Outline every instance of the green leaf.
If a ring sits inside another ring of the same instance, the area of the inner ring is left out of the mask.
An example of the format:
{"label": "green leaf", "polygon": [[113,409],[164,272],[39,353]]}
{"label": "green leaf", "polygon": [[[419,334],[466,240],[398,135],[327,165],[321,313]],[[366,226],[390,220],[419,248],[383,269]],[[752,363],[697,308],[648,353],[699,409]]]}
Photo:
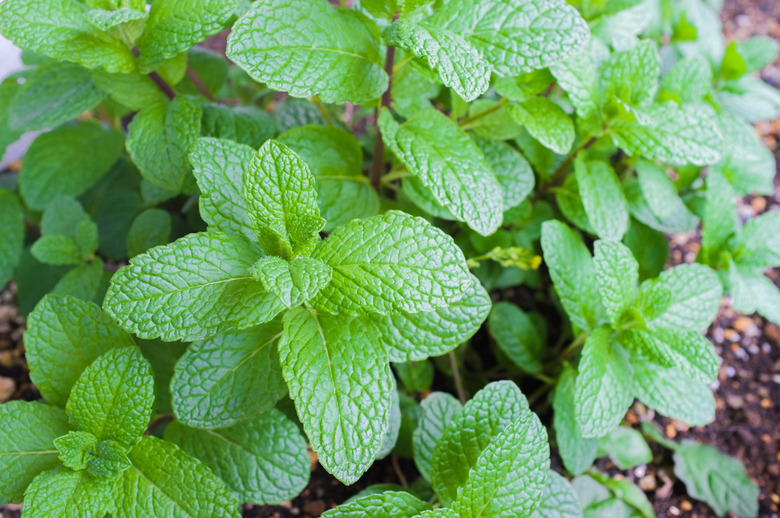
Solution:
{"label": "green leaf", "polygon": [[699,219],[687,207],[684,203],[674,203],[674,212],[665,218],[659,218],[655,213],[644,196],[640,182],[635,178],[630,178],[624,181],[623,186],[631,214],[638,221],[656,231],[666,233],[672,233],[691,232],[699,225]]}
{"label": "green leaf", "polygon": [[272,140],[265,143],[253,157],[244,179],[244,198],[246,202],[250,219],[264,249],[269,253],[286,257],[295,257],[300,254],[308,255],[319,239],[318,233],[326,222],[321,218],[317,204],[314,178],[305,162],[287,146]]}
{"label": "green leaf", "polygon": [[687,208],[678,193],[674,183],[663,168],[651,162],[640,160],[636,166],[636,172],[643,196],[655,216],[660,220],[672,217],[676,214],[687,212]]}
{"label": "green leaf", "polygon": [[598,240],[594,246],[594,264],[602,301],[608,313],[613,324],[618,324],[623,313],[631,306],[638,295],[638,265],[631,252],[626,246],[618,242]]}
{"label": "green leaf", "polygon": [[[491,140],[507,140],[516,138],[524,132],[523,128],[519,125],[509,112],[508,107],[499,107],[500,101],[488,99],[478,99],[469,105],[468,114],[470,118],[480,117],[473,121],[462,126],[463,130],[471,130],[479,137]],[[489,110],[491,112],[483,113]]]}
{"label": "green leaf", "polygon": [[712,91],[713,74],[711,65],[704,56],[693,56],[679,60],[675,65],[663,78],[659,98],[663,101],[671,99],[683,104],[699,102]]}
{"label": "green leaf", "polygon": [[431,505],[406,491],[388,491],[377,494],[371,494],[342,505],[323,514],[323,518],[362,518],[368,516],[375,518],[412,518],[422,516],[424,512],[432,510]]}
{"label": "green leaf", "polygon": [[621,345],[612,340],[610,328],[603,327],[594,331],[586,340],[579,366],[579,374],[576,381],[576,393],[575,406],[576,418],[584,437],[602,437],[619,424],[633,401],[633,374],[628,355]]}
{"label": "green leaf", "polygon": [[55,127],[76,118],[85,111],[92,108],[102,101],[106,94],[94,84],[89,71],[78,65],[54,61],[50,61],[39,66],[20,88],[9,111],[9,125],[12,130],[29,131]]}
{"label": "green leaf", "polygon": [[558,154],[567,154],[571,149],[575,136],[575,130],[573,122],[562,108],[545,97],[533,97],[519,104],[509,106],[508,110],[512,117],[536,139],[547,148]]}
{"label": "green leaf", "polygon": [[117,159],[121,150],[123,140],[121,132],[104,130],[100,125],[90,122],[81,122],[75,125],[64,127],[41,135],[33,143],[27,153],[22,171],[19,176],[19,187],[22,198],[31,209],[42,210],[59,195],[77,196],[83,193],[103,176]]}
{"label": "green leaf", "polygon": [[98,442],[97,438],[92,434],[88,432],[78,431],[72,431],[65,435],[57,438],[53,441],[59,453],[59,457],[65,467],[75,470],[81,470],[86,469],[91,457],[90,452],[96,449]]}
{"label": "green leaf", "polygon": [[490,80],[490,66],[483,58],[479,50],[460,35],[425,22],[418,23],[403,19],[390,26],[384,33],[385,38],[389,45],[397,46],[426,62],[428,67],[437,73],[444,84],[452,89],[464,100],[468,102],[472,101],[487,91]]}
{"label": "green leaf", "polygon": [[266,289],[277,296],[287,308],[293,308],[309,302],[332,280],[332,268],[316,259],[304,257],[293,259],[290,263],[278,257],[265,257],[256,263],[252,269],[253,276],[262,282]]}
{"label": "green leaf", "polygon": [[137,113],[128,127],[126,147],[133,161],[145,178],[156,186],[176,192],[182,189],[185,179],[190,170],[188,155],[199,136],[201,124],[201,107],[185,96],[178,96],[172,101],[165,100],[148,106]]}
{"label": "green leaf", "polygon": [[642,464],[646,464],[651,462],[653,457],[649,447],[641,433],[635,429],[623,426],[618,426],[601,439],[599,448],[601,454],[609,455],[611,459],[619,469],[626,470]]}
{"label": "green leaf", "polygon": [[495,176],[503,191],[504,211],[520,204],[528,197],[533,190],[535,183],[535,178],[532,168],[524,156],[513,147],[506,143],[494,140],[489,140],[476,137],[472,137],[484,155],[487,162],[494,172]]}
{"label": "green leaf", "polygon": [[143,10],[139,10],[127,7],[123,7],[115,10],[99,9],[93,9],[87,12],[87,16],[88,22],[101,31],[106,32],[113,28],[125,25],[125,27],[121,27],[120,31],[134,40],[139,33],[143,31],[148,14]]}
{"label": "green leaf", "polygon": [[445,354],[471,338],[478,330],[487,317],[491,307],[490,296],[475,276],[469,274],[469,283],[462,298],[445,307],[436,308],[432,311],[423,311],[415,312],[403,311],[387,316],[371,315],[371,322],[377,328],[391,361],[416,361]]}
{"label": "green leaf", "polygon": [[737,49],[738,49],[736,41],[731,41],[727,47],[726,47],[720,69],[720,75],[723,79],[730,80],[734,80],[738,79],[747,73],[747,65]]}
{"label": "green leaf", "polygon": [[713,117],[708,109],[693,105],[676,106],[673,102],[646,108],[643,113],[635,112],[638,120],[614,123],[611,135],[614,143],[630,156],[640,156],[650,159],[656,159],[668,165],[709,165],[718,162],[722,155],[722,136]]}
{"label": "green leaf", "polygon": [[9,123],[9,115],[18,92],[22,86],[16,80],[6,81],[0,82],[0,160],[5,153],[6,148],[18,140],[23,135],[21,131],[11,130]]}
{"label": "green leaf", "polygon": [[332,8],[325,0],[273,0],[261,4],[255,4],[235,23],[228,41],[227,56],[246,71],[257,81],[279,91],[287,92],[294,97],[319,96],[323,102],[340,104],[346,102],[361,104],[377,98],[388,88],[388,77],[384,71],[379,32],[375,24],[356,11]]}
{"label": "green leaf", "polygon": [[7,0],[0,8],[0,32],[19,46],[61,60],[76,62],[90,68],[103,68],[110,73],[129,73],[135,70],[135,57],[125,43],[95,30],[87,19],[86,14],[90,8],[77,0],[52,0],[43,5],[34,0]]}
{"label": "green leaf", "polygon": [[432,362],[425,360],[420,361],[400,362],[393,362],[393,367],[398,379],[401,383],[403,388],[408,392],[426,393],[430,391],[433,383],[434,373],[434,368]]}
{"label": "green leaf", "polygon": [[110,482],[93,477],[86,471],[73,471],[63,467],[41,473],[34,479],[25,493],[23,509],[25,517],[38,518],[65,518],[74,516],[101,517],[108,513],[116,510],[112,492],[113,487]]}
{"label": "green leaf", "polygon": [[543,68],[560,61],[583,45],[589,37],[589,31],[586,23],[574,8],[559,0],[494,0],[489,2],[475,3],[468,0],[453,0],[438,8],[429,23],[462,36],[479,50],[498,75],[511,77],[536,69]]}
{"label": "green leaf", "polygon": [[50,295],[42,299],[28,318],[27,330],[24,336],[27,361],[29,365],[31,379],[44,398],[50,404],[64,407],[72,387],[82,372],[98,357],[116,347],[134,346],[132,338],[115,324],[108,315],[102,312],[95,304],[66,296]]}
{"label": "green leaf", "polygon": [[229,107],[213,103],[203,105],[202,133],[206,136],[230,140],[248,145],[255,149],[259,148],[265,141],[273,137],[276,132],[276,123],[271,115],[255,106],[241,106]]}
{"label": "green leaf", "polygon": [[173,410],[179,421],[188,426],[207,429],[228,427],[238,422],[271,409],[288,391],[282,375],[276,346],[282,334],[282,327],[278,322],[271,322],[243,332],[226,333],[205,341],[194,342],[177,362],[170,385],[172,394]]}
{"label": "green leaf", "polygon": [[63,296],[67,295],[81,300],[95,302],[101,302],[104,294],[104,289],[107,288],[108,282],[107,272],[105,271],[103,262],[98,258],[93,258],[92,262],[87,264],[83,264],[72,269],[65,274],[56,284],[50,292],[50,294]]}
{"label": "green leaf", "polygon": [[403,311],[412,313],[446,307],[465,296],[465,291],[471,281],[462,253],[449,236],[423,219],[397,211],[391,211],[365,220],[355,220],[335,230],[314,251],[312,256],[333,268],[332,280],[311,303],[313,307],[332,313],[357,315],[369,313],[391,314]]}
{"label": "green leaf", "polygon": [[237,6],[237,0],[157,0],[152,6],[143,36],[138,40],[138,49],[140,53],[139,68],[142,73],[148,73],[155,69],[167,59],[174,57],[190,49],[196,44],[221,31],[234,12]]}
{"label": "green leaf", "polygon": [[378,18],[384,18],[391,21],[396,13],[401,14],[409,13],[431,2],[431,0],[360,0],[360,7],[372,15]]}
{"label": "green leaf", "polygon": [[722,144],[723,157],[716,165],[710,168],[710,172],[717,170],[725,176],[739,194],[757,193],[762,194],[774,193],[773,180],[776,170],[775,158],[756,133],[752,125],[747,123],[738,116],[725,112],[718,116],[718,126],[724,137]]}
{"label": "green leaf", "polygon": [[308,484],[311,461],[307,449],[307,444],[298,427],[278,410],[272,410],[230,427],[213,430],[199,430],[173,422],[165,429],[165,438],[177,444],[186,452],[200,460],[225,482],[230,489],[238,494],[241,500],[258,505],[267,504],[277,504],[296,497]]}
{"label": "green leaf", "polygon": [[256,151],[248,146],[226,140],[209,138],[200,138],[194,146],[190,158],[193,165],[193,172],[201,192],[199,200],[201,216],[211,229],[231,234],[241,234],[254,242],[256,238],[243,196],[243,186],[244,176],[248,174],[249,166]]}
{"label": "green leaf", "polygon": [[603,239],[617,241],[621,240],[628,229],[629,220],[628,205],[620,181],[611,165],[604,161],[588,161],[578,158],[575,162],[575,173],[582,201],[588,220],[598,236]]}
{"label": "green leaf", "polygon": [[105,440],[99,443],[95,436],[88,432],[72,431],[54,441],[64,466],[77,471],[86,470],[93,476],[100,479],[112,479],[124,471],[130,468],[131,464],[124,446],[112,440]]}
{"label": "green leaf", "polygon": [[643,353],[656,363],[669,367],[677,367],[686,375],[706,384],[710,384],[716,381],[720,362],[712,344],[698,331],[685,331],[678,328],[657,328],[651,327],[646,331],[642,330],[630,331],[630,340],[639,346]]}
{"label": "green leaf", "polygon": [[735,201],[736,195],[727,180],[718,171],[710,171],[707,175],[706,205],[704,211],[702,231],[702,246],[701,251],[703,262],[717,268],[721,253],[731,250],[730,242],[737,233],[739,223]]}
{"label": "green leaf", "polygon": [[598,439],[584,437],[581,432],[576,418],[575,405],[576,393],[575,389],[576,371],[570,367],[566,367],[556,385],[552,401],[553,409],[553,422],[558,450],[564,465],[571,474],[578,475],[590,468],[597,456]]}
{"label": "green leaf", "polygon": [[171,231],[171,217],[169,212],[161,209],[148,209],[136,217],[130,228],[127,239],[127,248],[129,257],[133,257],[142,253],[153,247],[169,243]]}
{"label": "green leaf", "polygon": [[310,124],[292,128],[279,136],[278,140],[288,146],[306,162],[315,178],[318,195],[318,204],[323,218],[327,221],[324,230],[329,231],[356,218],[363,218],[375,215],[379,209],[379,198],[366,176],[362,175],[363,153],[360,144],[350,133],[340,128]]}
{"label": "green leaf", "polygon": [[[476,465],[486,447],[506,429],[508,429],[523,416],[529,413],[528,401],[513,382],[508,381],[492,382],[478,392],[464,407],[461,412],[455,415],[445,429],[434,450],[430,470],[433,488],[442,503],[449,506],[459,496],[459,488],[469,479],[471,467]],[[511,437],[511,432],[506,437]]]}
{"label": "green leaf", "polygon": [[665,416],[675,419],[693,426],[703,426],[712,422],[715,416],[715,399],[710,388],[703,383],[693,379],[676,368],[663,367],[652,363],[645,358],[637,357],[632,361],[634,376],[634,391],[637,398],[644,404]]}
{"label": "green leaf", "polygon": [[60,463],[54,443],[55,439],[68,433],[70,429],[66,414],[62,409],[37,402],[10,401],[0,406],[0,417],[4,425],[0,431],[0,501],[4,504],[21,502],[25,490],[38,473],[54,468]]}
{"label": "green leaf", "polygon": [[40,238],[35,242],[31,248],[31,252],[35,258],[44,263],[58,265],[80,264],[84,258],[81,256],[78,246],[71,238],[60,235],[47,235]]}
{"label": "green leaf", "polygon": [[746,65],[748,73],[756,72],[769,65],[777,58],[780,51],[780,47],[775,40],[767,36],[754,36],[745,41],[738,44],[739,53]]}
{"label": "green leaf", "polygon": [[295,309],[284,316],[284,333],[279,344],[279,352],[282,369],[301,421],[321,464],[338,479],[347,484],[354,482],[371,465],[380,449],[387,423],[392,383],[386,353],[369,328],[358,319],[337,315],[330,315],[307,309]]}
{"label": "green leaf", "polygon": [[188,235],[168,245],[155,248],[132,259],[129,265],[122,268],[113,276],[104,303],[104,309],[126,329],[143,338],[162,337],[165,341],[205,339],[230,329],[243,329],[267,322],[274,318],[284,306],[276,296],[265,291],[261,283],[252,278],[250,269],[256,258],[263,257],[260,249],[243,238],[214,232],[207,232]]}
{"label": "green leaf", "polygon": [[127,446],[137,443],[151,419],[154,400],[154,383],[151,367],[137,347],[121,347],[112,349],[98,358],[83,372],[74,385],[66,406],[67,412],[71,422],[78,428],[91,433],[100,441],[110,439]]}
{"label": "green leaf", "polygon": [[70,197],[61,196],[50,202],[43,213],[40,226],[42,237],[36,241],[31,250],[34,256],[40,260],[54,264],[75,264],[85,261],[94,259],[93,255],[98,245],[98,230],[96,225],[76,200]]}
{"label": "green leaf", "polygon": [[146,107],[164,101],[165,95],[148,76],[137,73],[123,74],[110,74],[100,70],[91,70],[92,79],[99,88],[109,94],[116,102],[133,110],[141,110]]}
{"label": "green leaf", "polygon": [[550,469],[547,474],[547,482],[542,495],[541,504],[531,516],[531,518],[582,518],[582,513],[578,496],[569,482],[562,476]]}
{"label": "green leaf", "polygon": [[[594,470],[590,472],[590,476],[594,478],[609,489],[621,502],[627,504],[627,512],[629,517],[653,518],[656,516],[653,506],[649,501],[646,494],[639,487],[629,480],[623,479],[610,478]],[[601,512],[606,513],[610,512],[606,506]]]}
{"label": "green leaf", "polygon": [[596,328],[605,316],[596,278],[595,269],[591,256],[581,239],[566,225],[557,221],[549,221],[542,224],[542,245],[545,261],[549,269],[557,293],[566,312],[573,324],[584,330]]}
{"label": "green leaf", "polygon": [[780,266],[780,233],[775,231],[780,225],[780,211],[763,213],[757,217],[748,220],[742,230],[740,247],[735,259],[740,265],[746,265],[762,268]]}
{"label": "green leaf", "polygon": [[459,489],[453,507],[463,517],[497,517],[509,514],[529,516],[538,508],[546,483],[547,474],[549,469],[549,448],[546,431],[536,415],[528,412],[517,418],[490,441],[471,468],[467,479]]}
{"label": "green leaf", "polygon": [[133,467],[125,472],[120,483],[117,507],[123,510],[122,516],[129,518],[143,518],[151,516],[164,516],[172,518],[239,518],[238,503],[222,481],[218,478],[204,465],[188,455],[171,443],[149,436],[144,436],[139,444],[134,447],[130,454]]}
{"label": "green leaf", "polygon": [[653,278],[660,274],[664,267],[669,254],[669,246],[666,237],[663,233],[656,231],[636,220],[632,219],[630,223],[630,228],[624,238],[624,242],[629,248],[639,264],[639,280],[643,281],[649,278]]}
{"label": "green leaf", "polygon": [[558,85],[566,92],[577,113],[579,128],[589,133],[601,127],[602,117],[597,81],[597,69],[590,54],[587,49],[579,53],[574,54],[550,67],[550,71],[557,81]]}
{"label": "green leaf", "polygon": [[759,272],[752,272],[748,269],[740,268],[735,265],[731,264],[729,268],[729,281],[731,294],[733,298],[733,305],[735,310],[748,314],[755,312],[774,323],[780,322],[780,292],[774,282]]}
{"label": "green leaf", "polygon": [[443,392],[433,392],[421,402],[421,414],[413,434],[413,450],[415,464],[423,478],[429,482],[431,481],[432,460],[435,449],[445,430],[455,415],[461,411],[463,406],[455,397]]}
{"label": "green leaf", "polygon": [[0,286],[4,286],[12,276],[21,256],[25,234],[24,221],[24,213],[22,207],[14,193],[6,189],[0,189],[0,228],[3,228],[3,238],[0,242]]}
{"label": "green leaf", "polygon": [[710,505],[718,515],[724,515],[730,511],[741,517],[749,518],[758,516],[759,489],[749,478],[742,463],[733,457],[726,455],[709,445],[683,442],[674,453],[675,473],[685,484],[688,494],[694,498],[704,501]]}
{"label": "green leaf", "polygon": [[650,40],[646,40],[627,51],[615,53],[601,66],[600,78],[606,99],[615,98],[631,106],[641,106],[654,98],[660,81],[661,65],[657,44]]}
{"label": "green leaf", "polygon": [[450,211],[457,220],[466,222],[471,228],[483,235],[491,235],[500,226],[503,204],[503,197],[501,188],[493,172],[479,149],[466,133],[447,117],[436,110],[426,110],[417,113],[400,126],[389,111],[385,109],[380,113],[379,124],[383,140],[410,172],[422,182],[441,205]]}
{"label": "green leaf", "polygon": [[540,372],[542,367],[541,361],[545,338],[527,314],[515,305],[507,302],[499,302],[494,304],[488,322],[489,330],[499,348],[519,367],[526,372],[535,373]]}

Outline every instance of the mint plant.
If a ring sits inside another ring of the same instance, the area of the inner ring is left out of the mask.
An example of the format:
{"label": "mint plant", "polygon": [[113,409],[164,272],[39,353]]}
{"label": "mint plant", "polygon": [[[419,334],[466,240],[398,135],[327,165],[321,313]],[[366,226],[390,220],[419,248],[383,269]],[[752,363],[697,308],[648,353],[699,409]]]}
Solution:
{"label": "mint plant", "polygon": [[[780,116],[780,96],[754,74],[778,56],[778,44],[766,38],[725,43],[713,1],[490,0],[278,1],[4,0],[0,5],[0,32],[23,48],[25,68],[0,83],[0,150],[28,131],[40,131],[17,172],[0,175],[0,282],[15,281],[20,311],[27,316],[26,359],[43,403],[12,402],[0,408],[12,426],[0,433],[0,503],[23,501],[24,516],[237,516],[239,503],[274,504],[297,497],[309,482],[312,448],[320,465],[346,485],[357,481],[377,460],[409,458],[406,484],[371,486],[324,516],[654,516],[653,506],[637,485],[597,470],[595,460],[607,456],[621,470],[652,460],[643,435],[622,421],[634,401],[691,426],[704,426],[716,418],[713,392],[721,361],[704,335],[726,293],[735,309],[780,323],[780,293],[763,272],[780,264],[774,211],[742,223],[734,210],[736,196],[772,193],[776,163],[749,123]],[[708,448],[675,444],[680,479],[719,513],[757,516],[755,488],[741,471],[729,484],[710,486]],[[670,234],[692,233],[702,226],[697,262],[668,267]],[[203,41],[228,29],[226,50]],[[551,452],[562,459],[560,474],[550,469]]]}

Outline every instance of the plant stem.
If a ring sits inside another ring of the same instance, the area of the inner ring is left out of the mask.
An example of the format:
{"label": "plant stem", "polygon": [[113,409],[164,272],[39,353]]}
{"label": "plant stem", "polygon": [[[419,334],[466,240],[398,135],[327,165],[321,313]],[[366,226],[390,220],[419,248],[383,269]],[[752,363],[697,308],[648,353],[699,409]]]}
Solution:
{"label": "plant stem", "polygon": [[215,102],[215,98],[206,85],[202,79],[192,67],[188,63],[186,70],[186,75],[194,85],[199,92],[207,99],[211,102]]}
{"label": "plant stem", "polygon": [[169,84],[156,72],[150,72],[148,75],[160,90],[167,96],[169,100],[174,100],[177,94]]}
{"label": "plant stem", "polygon": [[316,95],[311,99],[320,112],[325,120],[328,126],[334,126],[334,121],[327,109],[320,99]]}
{"label": "plant stem", "polygon": [[385,148],[383,140],[378,127],[378,120],[382,107],[389,107],[391,103],[391,95],[394,63],[396,50],[394,46],[388,45],[386,53],[385,70],[389,78],[389,82],[387,90],[383,93],[380,104],[376,112],[377,126],[377,131],[374,149],[371,178],[371,184],[378,192],[380,191],[381,179],[384,170],[385,162]]}
{"label": "plant stem", "polygon": [[391,461],[393,468],[401,486],[404,488],[408,488],[409,486],[408,482],[401,468],[398,460],[398,456],[395,454],[391,454]]}
{"label": "plant stem", "polygon": [[468,400],[468,395],[464,387],[457,361],[454,351],[450,351],[448,354],[449,361],[450,361],[454,379],[456,390],[460,401],[464,405]]}
{"label": "plant stem", "polygon": [[570,167],[580,152],[589,149],[598,139],[598,137],[592,137],[586,141],[581,142],[560,166],[555,171],[548,182],[534,195],[533,201],[537,201],[545,193],[550,189],[562,185],[570,168]]}
{"label": "plant stem", "polygon": [[473,122],[489,115],[498,111],[508,105],[509,101],[507,98],[502,98],[500,102],[494,106],[484,111],[478,113],[472,116],[462,119],[458,124],[463,128],[469,124],[473,123]]}
{"label": "plant stem", "polygon": [[155,418],[152,422],[150,422],[145,433],[147,436],[151,432],[156,428],[162,425],[173,421],[174,417],[173,414],[161,414]]}

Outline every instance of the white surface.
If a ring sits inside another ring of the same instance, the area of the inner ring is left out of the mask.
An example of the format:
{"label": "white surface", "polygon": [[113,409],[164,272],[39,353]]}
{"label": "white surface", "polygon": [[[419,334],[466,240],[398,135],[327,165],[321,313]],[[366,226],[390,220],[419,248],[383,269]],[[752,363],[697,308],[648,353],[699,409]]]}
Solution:
{"label": "white surface", "polygon": [[[0,82],[11,74],[23,68],[21,60],[21,50],[0,34]],[[10,145],[6,150],[0,161],[0,171],[4,170],[8,164],[23,157],[30,145],[37,135],[37,132],[24,134],[17,142]]]}

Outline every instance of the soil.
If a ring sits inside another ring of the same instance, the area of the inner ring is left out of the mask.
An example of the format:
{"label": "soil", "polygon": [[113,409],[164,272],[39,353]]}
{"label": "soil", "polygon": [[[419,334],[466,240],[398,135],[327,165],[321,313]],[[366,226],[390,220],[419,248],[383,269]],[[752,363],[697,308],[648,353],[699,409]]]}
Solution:
{"label": "soil", "polygon": [[[761,488],[759,517],[764,518],[780,518],[780,328],[757,316],[745,316],[735,313],[724,299],[716,320],[706,334],[723,360],[715,389],[717,408],[715,421],[706,427],[691,428],[681,423],[659,416],[637,402],[628,413],[627,422],[633,425],[650,420],[659,426],[667,437],[677,440],[691,439],[713,445],[723,452],[735,456],[744,463],[751,478]],[[403,484],[406,477],[412,480],[416,473],[412,461],[390,457],[375,464],[356,484],[346,487],[323,470],[313,457],[311,482],[300,496],[279,506],[245,506],[243,515],[248,518],[315,518],[373,483]],[[659,517],[707,518],[716,516],[708,506],[687,496],[684,485],[674,477],[670,452],[653,444],[654,459],[652,463],[621,472],[606,460],[599,461],[600,468],[632,480],[645,490]],[[0,403],[13,399],[33,400],[40,396],[29,379],[22,340],[24,322],[15,305],[13,283],[0,293]],[[761,34],[780,40],[780,3],[773,0],[727,0],[721,15],[727,39],[744,40],[751,36]],[[775,195],[765,197],[748,197],[740,201],[739,215],[746,219],[770,210],[780,210],[780,181],[776,178]],[[698,247],[698,234],[677,235],[671,239],[673,264],[693,261]],[[757,124],[756,129],[780,162],[780,119],[771,122]],[[761,73],[763,80],[780,89],[780,59]],[[0,518],[18,518],[20,513],[18,505],[0,507]],[[780,286],[780,270],[774,270],[769,276]],[[553,465],[560,465],[559,460],[553,457]]]}

